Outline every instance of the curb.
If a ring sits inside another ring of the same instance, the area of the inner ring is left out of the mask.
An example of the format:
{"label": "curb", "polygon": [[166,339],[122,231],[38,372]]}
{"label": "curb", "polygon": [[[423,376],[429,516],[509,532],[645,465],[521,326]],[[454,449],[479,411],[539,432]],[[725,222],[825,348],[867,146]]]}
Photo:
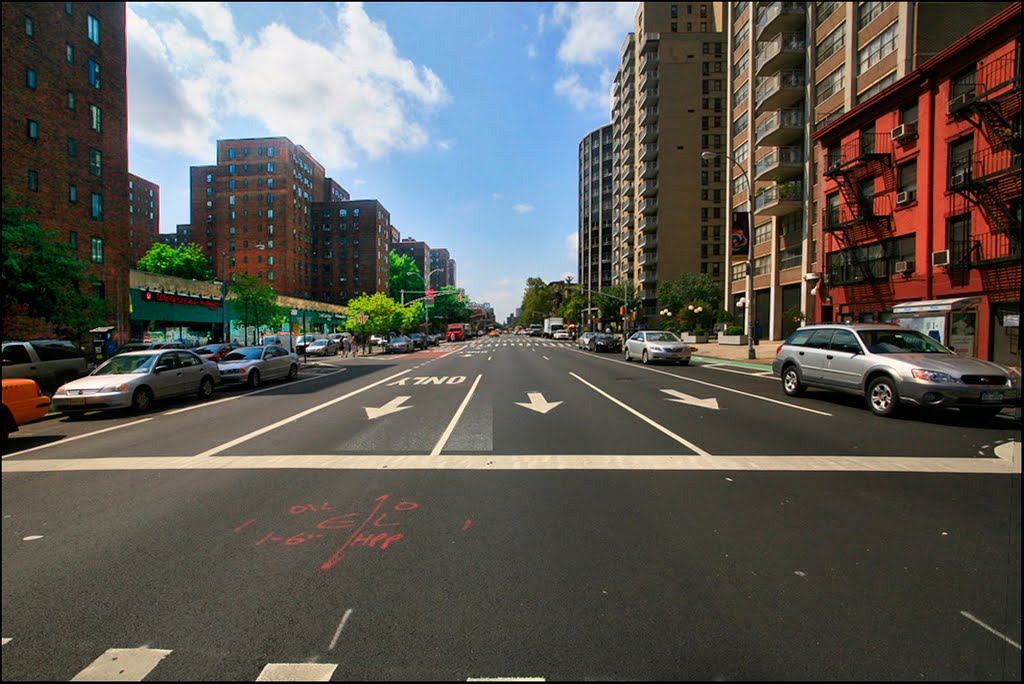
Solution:
{"label": "curb", "polygon": [[703,363],[710,363],[731,365],[750,369],[771,371],[772,367],[771,363],[759,363],[751,361],[742,361],[724,358],[694,355],[692,358]]}

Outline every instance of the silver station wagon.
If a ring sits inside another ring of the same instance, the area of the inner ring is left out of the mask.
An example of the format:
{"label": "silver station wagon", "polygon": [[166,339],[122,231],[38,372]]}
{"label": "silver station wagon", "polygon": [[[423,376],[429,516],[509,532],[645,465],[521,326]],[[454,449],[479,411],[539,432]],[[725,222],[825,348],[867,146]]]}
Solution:
{"label": "silver station wagon", "polygon": [[773,373],[780,378],[786,395],[797,396],[810,387],[853,393],[866,397],[868,408],[878,416],[892,416],[904,403],[925,407],[950,407],[975,418],[989,418],[1020,401],[1020,377],[1015,371],[991,362],[956,354],[934,339],[915,330],[889,324],[819,324],[800,327],[779,347],[772,365]]}

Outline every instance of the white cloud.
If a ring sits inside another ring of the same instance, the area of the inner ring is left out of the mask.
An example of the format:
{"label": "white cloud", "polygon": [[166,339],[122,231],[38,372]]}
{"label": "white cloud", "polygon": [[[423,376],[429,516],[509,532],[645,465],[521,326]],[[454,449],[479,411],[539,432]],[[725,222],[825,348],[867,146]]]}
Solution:
{"label": "white cloud", "polygon": [[586,1],[577,3],[558,3],[554,10],[554,22],[559,25],[569,25],[558,51],[558,56],[564,62],[571,64],[597,64],[610,51],[617,51],[621,46],[628,32],[632,30],[638,2],[591,3]]}
{"label": "white cloud", "polygon": [[443,140],[438,140],[436,144],[439,149],[444,150],[450,150],[455,143],[455,139],[441,139]]}
{"label": "white cloud", "polygon": [[527,44],[526,50],[527,56],[531,59],[535,59],[538,53],[536,47],[532,44]]}
{"label": "white cloud", "polygon": [[500,193],[495,192],[493,193],[492,194],[492,199],[497,200],[501,199],[504,196]]}
{"label": "white cloud", "polygon": [[525,214],[534,211],[535,207],[532,205],[522,203],[518,203],[512,206],[514,211],[521,214]]}
{"label": "white cloud", "polygon": [[574,231],[565,237],[565,244],[569,258],[575,261],[579,258],[578,246],[579,244],[579,233]]}
{"label": "white cloud", "polygon": [[260,122],[270,135],[283,135],[314,150],[315,156],[331,170],[352,168],[360,153],[372,159],[383,157],[393,151],[413,151],[425,148],[430,141],[425,121],[451,99],[443,83],[432,70],[400,56],[383,23],[371,20],[360,3],[341,3],[334,19],[333,41],[322,45],[300,37],[282,23],[267,24],[255,35],[238,38],[230,6],[220,3],[184,3],[167,5],[180,14],[179,19],[150,23],[128,8],[130,135],[154,146],[178,149],[187,144],[189,153],[208,158],[213,155],[213,138],[221,132],[222,118],[231,115]]}
{"label": "white cloud", "polygon": [[591,88],[583,84],[579,75],[573,71],[566,75],[559,78],[554,85],[554,92],[565,98],[579,111],[585,111],[591,109],[598,109],[604,112],[610,111],[611,107],[610,93],[612,77],[610,72],[605,72],[597,86]]}

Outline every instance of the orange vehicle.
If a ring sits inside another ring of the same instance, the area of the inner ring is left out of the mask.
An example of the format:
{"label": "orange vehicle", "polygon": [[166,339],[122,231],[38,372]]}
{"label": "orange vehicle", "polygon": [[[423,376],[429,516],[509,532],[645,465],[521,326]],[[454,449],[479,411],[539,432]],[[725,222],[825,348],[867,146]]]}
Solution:
{"label": "orange vehicle", "polygon": [[468,339],[467,325],[464,323],[453,323],[448,325],[446,336],[446,339],[451,342],[456,341],[462,341]]}
{"label": "orange vehicle", "polygon": [[5,443],[10,433],[17,431],[19,426],[40,419],[49,412],[51,403],[50,398],[42,393],[37,382],[31,379],[23,378],[3,378],[2,383],[2,418],[4,426],[3,439]]}

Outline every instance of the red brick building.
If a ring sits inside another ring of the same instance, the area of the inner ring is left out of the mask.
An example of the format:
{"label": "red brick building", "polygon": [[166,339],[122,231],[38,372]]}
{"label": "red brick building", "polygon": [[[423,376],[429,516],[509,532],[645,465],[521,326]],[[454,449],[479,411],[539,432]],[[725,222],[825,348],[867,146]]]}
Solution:
{"label": "red brick building", "polygon": [[[2,181],[14,204],[31,209],[34,221],[54,231],[73,248],[86,269],[92,293],[111,302],[113,312],[108,323],[118,339],[126,339],[129,331],[129,270],[131,266],[128,155],[125,2],[5,2],[2,6],[3,150]],[[50,332],[40,323],[18,318],[4,311],[5,335],[44,335]]]}
{"label": "red brick building", "polygon": [[820,195],[817,199],[817,270],[806,277],[818,282],[817,320],[891,321],[920,328],[964,353],[1020,367],[1021,209],[1021,6],[1015,3],[895,83],[814,134]]}
{"label": "red brick building", "polygon": [[129,204],[129,236],[131,247],[133,266],[149,251],[153,244],[160,241],[159,232],[159,206],[160,200],[159,185],[133,174],[129,174],[128,200]]}
{"label": "red brick building", "polygon": [[389,289],[390,271],[389,253],[391,248],[392,226],[389,212],[377,200],[319,201],[312,207],[312,223],[315,242],[313,249],[314,265],[317,271],[313,278],[316,298],[324,302],[346,304],[349,300],[362,294],[387,293]]}

